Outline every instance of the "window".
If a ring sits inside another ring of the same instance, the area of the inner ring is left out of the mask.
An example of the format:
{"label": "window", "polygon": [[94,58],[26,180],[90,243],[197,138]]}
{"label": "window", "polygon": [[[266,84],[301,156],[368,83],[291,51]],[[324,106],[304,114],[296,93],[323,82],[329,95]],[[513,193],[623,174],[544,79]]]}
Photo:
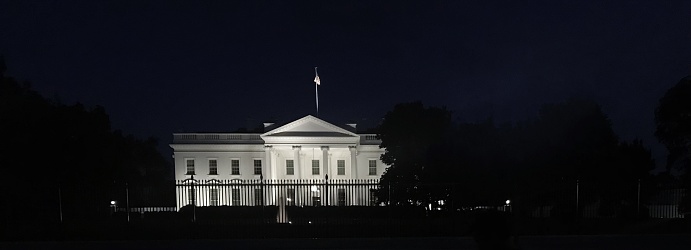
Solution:
{"label": "window", "polygon": [[232,205],[235,206],[239,206],[240,204],[241,197],[240,196],[240,189],[235,188],[233,189],[232,190],[231,196]]}
{"label": "window", "polygon": [[219,205],[218,200],[219,202],[218,189],[214,188],[213,188],[209,190],[209,194],[210,206],[217,206]]}
{"label": "window", "polygon": [[377,173],[377,167],[376,160],[369,160],[369,175],[376,175]]}
{"label": "window", "polygon": [[189,189],[188,192],[188,204],[192,205],[196,205],[195,202],[195,190],[193,189]]}
{"label": "window", "polygon": [[231,160],[231,175],[240,175],[239,160],[235,159]]}
{"label": "window", "polygon": [[217,169],[217,160],[215,159],[210,159],[209,162],[209,175],[216,175],[218,174]]}
{"label": "window", "polygon": [[261,175],[262,173],[262,165],[261,160],[257,159],[255,159],[254,162],[254,175]]}
{"label": "window", "polygon": [[186,175],[194,175],[195,173],[195,168],[194,159],[187,159],[186,162]]}
{"label": "window", "polygon": [[296,199],[295,196],[295,189],[293,188],[288,188],[287,191],[286,205],[289,206],[295,206]]}
{"label": "window", "polygon": [[294,175],[294,164],[293,160],[286,160],[286,175]]}
{"label": "window", "polygon": [[345,160],[338,160],[337,163],[337,175],[345,175]]}
{"label": "window", "polygon": [[254,192],[255,206],[263,205],[263,194],[261,189],[254,189]]}
{"label": "window", "polygon": [[369,200],[369,205],[372,206],[376,206],[377,204],[377,198],[376,193],[377,195],[377,190],[373,189],[370,189]]}
{"label": "window", "polygon": [[346,196],[345,189],[341,188],[339,189],[338,190],[338,206],[345,206],[346,204]]}
{"label": "window", "polygon": [[309,189],[311,189],[312,203],[313,206],[320,206],[321,204],[321,198],[320,187],[318,186],[314,185]]}
{"label": "window", "polygon": [[312,174],[315,175],[319,175],[320,173],[319,164],[319,160],[312,160]]}

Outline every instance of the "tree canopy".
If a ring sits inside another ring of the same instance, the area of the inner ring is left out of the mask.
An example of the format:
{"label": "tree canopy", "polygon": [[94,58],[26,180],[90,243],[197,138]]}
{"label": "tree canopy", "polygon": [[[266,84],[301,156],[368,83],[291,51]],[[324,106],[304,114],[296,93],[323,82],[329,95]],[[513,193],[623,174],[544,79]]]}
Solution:
{"label": "tree canopy", "polygon": [[509,198],[556,190],[557,186],[578,180],[585,181],[595,186],[604,187],[626,183],[636,183],[636,179],[647,178],[654,167],[654,162],[648,149],[644,148],[640,139],[630,142],[620,141],[612,129],[611,123],[598,104],[590,100],[571,99],[562,103],[544,104],[534,119],[512,124],[495,124],[492,119],[476,123],[465,123],[453,122],[451,113],[444,108],[426,107],[420,102],[398,104],[387,114],[378,129],[378,135],[386,152],[382,155],[382,161],[390,166],[383,175],[379,196],[381,200],[398,204],[424,205],[454,197],[469,205],[481,205],[500,204]]}
{"label": "tree canopy", "polygon": [[667,163],[668,168],[676,166],[680,169],[690,170],[691,166],[691,76],[687,76],[679,81],[676,85],[669,89],[661,99],[655,113],[655,120],[657,127],[655,134],[661,143],[665,145],[669,152]]}
{"label": "tree canopy", "polygon": [[[86,207],[91,205],[107,208],[108,200],[114,198],[111,189],[113,183],[153,183],[172,178],[172,168],[156,149],[157,141],[153,138],[142,140],[112,129],[109,118],[104,108],[99,106],[88,108],[81,104],[66,105],[43,97],[31,88],[29,82],[22,82],[5,75],[5,65],[0,61],[0,130],[3,134],[0,152],[0,165],[3,169],[2,199],[8,201],[19,201],[16,208],[3,207],[18,216],[26,214],[38,219],[38,214],[49,214],[50,218],[56,219],[57,212],[53,213],[58,207],[58,188],[62,189],[63,207],[67,213],[67,206]],[[89,195],[79,197],[76,193],[88,193]],[[82,213],[77,216],[87,217],[88,213]]]}

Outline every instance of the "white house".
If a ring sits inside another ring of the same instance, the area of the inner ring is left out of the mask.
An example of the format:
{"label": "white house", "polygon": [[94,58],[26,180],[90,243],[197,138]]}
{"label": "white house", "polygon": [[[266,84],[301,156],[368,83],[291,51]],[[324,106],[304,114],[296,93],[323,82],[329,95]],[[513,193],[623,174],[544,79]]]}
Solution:
{"label": "white house", "polygon": [[375,134],[356,134],[355,124],[348,124],[342,127],[324,121],[316,117],[309,115],[281,126],[265,122],[265,133],[175,133],[171,146],[174,151],[175,175],[177,183],[177,207],[193,204],[199,206],[232,205],[248,206],[265,205],[277,205],[279,200],[285,201],[287,205],[303,206],[316,205],[373,205],[376,201],[372,192],[387,166],[381,162],[380,155],[385,151],[379,148],[380,141],[376,139]]}

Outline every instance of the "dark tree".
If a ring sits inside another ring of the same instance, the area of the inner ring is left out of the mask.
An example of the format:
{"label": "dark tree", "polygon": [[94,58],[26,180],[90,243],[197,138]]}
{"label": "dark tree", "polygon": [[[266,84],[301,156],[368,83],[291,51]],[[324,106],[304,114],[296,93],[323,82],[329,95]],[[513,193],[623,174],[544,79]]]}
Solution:
{"label": "dark tree", "polygon": [[[108,116],[103,107],[88,108],[81,104],[65,105],[44,98],[31,88],[30,84],[22,83],[4,74],[4,63],[0,62],[0,95],[0,130],[3,134],[0,152],[0,165],[3,171],[3,180],[0,184],[2,200],[11,202],[3,204],[3,218],[20,221],[28,226],[34,223],[44,224],[57,221],[59,217],[59,209],[58,190],[61,190],[63,214],[65,219],[84,219],[95,218],[107,214],[109,200],[116,198],[124,189],[113,190],[114,185],[123,185],[125,181],[133,183],[152,183],[170,178],[171,165],[156,151],[156,140],[141,140],[112,130]],[[11,221],[7,221],[4,225],[12,225]]]}
{"label": "dark tree", "polygon": [[385,153],[381,156],[381,160],[390,166],[382,176],[380,185],[379,194],[380,201],[391,202],[395,204],[425,204],[429,202],[431,193],[423,184],[438,183],[438,180],[431,180],[430,169],[439,168],[429,163],[428,158],[428,153],[432,146],[443,142],[444,138],[449,135],[451,127],[451,113],[444,108],[426,107],[420,102],[406,103],[396,105],[393,110],[386,114],[383,121],[377,129],[379,138],[382,142],[380,147],[385,149]]}
{"label": "dark tree", "polygon": [[655,112],[655,120],[657,127],[655,134],[659,141],[665,145],[669,152],[667,163],[668,168],[675,166],[681,170],[689,170],[691,166],[691,76],[682,79],[674,86],[666,92],[660,100],[659,104]]}
{"label": "dark tree", "polygon": [[[657,127],[655,134],[659,141],[665,145],[668,150],[667,165],[668,170],[676,169],[682,173],[682,179],[685,185],[687,194],[691,191],[691,76],[687,76],[679,81],[676,85],[669,89],[661,99],[655,113],[655,120]],[[687,211],[691,210],[691,195],[685,195],[681,208]]]}

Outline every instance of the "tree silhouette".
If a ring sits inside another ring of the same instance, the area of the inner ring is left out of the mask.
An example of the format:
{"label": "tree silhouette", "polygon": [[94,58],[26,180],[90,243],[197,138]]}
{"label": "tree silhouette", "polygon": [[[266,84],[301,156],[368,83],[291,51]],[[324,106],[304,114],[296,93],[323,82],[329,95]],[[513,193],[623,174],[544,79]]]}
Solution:
{"label": "tree silhouette", "polygon": [[[669,89],[661,99],[655,113],[655,120],[657,127],[655,134],[659,141],[665,145],[668,150],[667,165],[668,170],[676,169],[682,172],[682,179],[685,184],[687,194],[691,191],[691,76],[687,76],[679,81],[676,85]],[[691,195],[687,195],[683,199],[680,209],[685,210],[691,210]]]}
{"label": "tree silhouette", "polygon": [[655,113],[655,120],[657,127],[655,134],[661,143],[665,145],[669,152],[667,164],[668,168],[675,166],[681,169],[688,169],[691,165],[691,75],[680,80],[676,85],[669,89],[661,99]]}
{"label": "tree silhouette", "polygon": [[[67,105],[53,102],[43,97],[31,88],[30,83],[22,83],[4,74],[4,67],[0,67],[0,123],[0,129],[3,133],[0,151],[0,164],[3,168],[3,180],[0,184],[2,199],[10,204],[2,207],[4,218],[27,224],[54,222],[59,218],[58,188],[61,190],[63,212],[65,219],[79,218],[86,219],[94,218],[107,214],[109,201],[116,198],[113,188],[114,184],[123,186],[125,181],[132,183],[154,183],[170,178],[171,168],[169,164],[156,150],[156,143],[155,139],[141,140],[112,130],[109,118],[104,108],[99,106],[88,108],[81,104]],[[7,221],[6,225],[13,225],[12,221]],[[0,66],[5,65],[0,60]]]}
{"label": "tree silhouette", "polygon": [[431,198],[429,189],[420,184],[438,181],[429,178],[428,174],[433,167],[428,160],[428,153],[432,145],[441,143],[444,136],[448,135],[451,125],[451,113],[443,108],[426,107],[420,102],[406,103],[396,105],[393,110],[386,114],[383,121],[377,129],[379,138],[382,142],[380,147],[385,149],[385,153],[381,157],[382,162],[390,166],[383,174],[380,182],[379,197],[381,201],[390,201],[396,204],[427,204]]}
{"label": "tree silhouette", "polygon": [[591,195],[582,199],[583,204],[597,201],[618,209],[620,204],[632,204],[631,197],[621,198],[621,194],[634,189],[638,179],[647,180],[654,165],[649,149],[645,148],[640,140],[621,142],[613,131],[610,120],[597,103],[589,100],[571,99],[565,102],[543,105],[537,118],[514,125],[509,124],[495,125],[492,119],[476,123],[453,123],[449,112],[442,108],[426,107],[419,102],[398,104],[386,115],[377,132],[385,152],[382,156],[382,161],[390,166],[382,176],[378,197],[383,201],[390,201],[394,204],[428,205],[440,200],[453,200],[457,206],[503,205],[506,199],[518,200],[525,205],[544,206],[551,205],[562,208],[561,213],[574,218],[575,208],[570,194],[574,193],[576,180],[581,181]]}

